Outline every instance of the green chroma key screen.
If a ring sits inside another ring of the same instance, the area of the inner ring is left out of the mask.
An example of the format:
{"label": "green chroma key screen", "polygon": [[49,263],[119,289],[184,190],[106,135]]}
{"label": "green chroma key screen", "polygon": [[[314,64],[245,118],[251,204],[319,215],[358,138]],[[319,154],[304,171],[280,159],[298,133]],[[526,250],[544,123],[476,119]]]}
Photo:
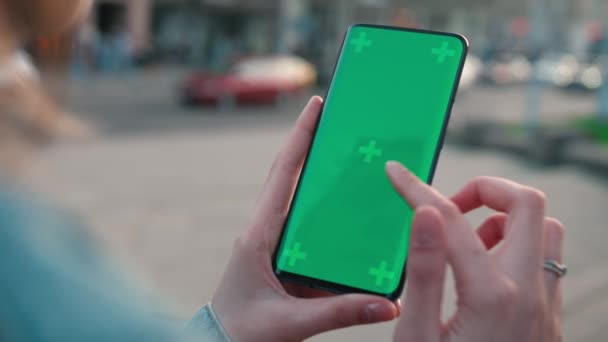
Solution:
{"label": "green chroma key screen", "polygon": [[430,181],[453,97],[467,50],[466,40],[458,35],[364,25],[355,25],[348,31],[327,96],[316,134],[297,188],[275,260],[276,273],[283,279],[302,280],[309,285],[319,285],[339,292],[362,291],[392,297],[400,295],[404,265],[407,257],[412,211],[391,185],[385,172],[385,163],[390,160],[398,160],[423,180]]}

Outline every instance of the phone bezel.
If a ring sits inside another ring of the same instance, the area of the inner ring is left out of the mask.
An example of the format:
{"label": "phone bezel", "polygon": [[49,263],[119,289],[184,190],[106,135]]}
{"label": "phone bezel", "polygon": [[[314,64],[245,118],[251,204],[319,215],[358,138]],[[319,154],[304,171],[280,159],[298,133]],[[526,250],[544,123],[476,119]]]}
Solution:
{"label": "phone bezel", "polygon": [[[397,300],[402,293],[406,277],[407,269],[407,258],[404,265],[404,269],[398,287],[392,293],[383,293],[371,291],[301,275],[278,269],[278,251],[283,240],[285,232],[291,217],[293,203],[297,196],[301,182],[301,177],[299,177],[295,188],[277,245],[273,253],[272,261],[273,271],[279,280],[297,284],[338,294],[353,293],[358,293],[371,294],[381,296],[393,301]],[[421,29],[396,27],[383,25],[367,24],[354,24],[349,27],[343,37],[340,51],[335,62],[330,83],[326,90],[324,100],[328,96],[333,84],[336,71],[340,60],[345,49],[346,39],[353,28],[360,27],[364,27],[388,30],[394,30],[454,37],[462,41],[463,49],[460,63],[450,96],[448,107],[444,116],[444,120],[438,141],[427,183],[431,184],[433,179],[439,156],[442,149],[448,124],[467,56],[469,47],[469,41],[462,35],[453,33]],[[320,120],[324,113],[325,101],[320,110],[315,127],[315,132],[314,141]],[[302,173],[307,166],[308,159],[307,155],[303,164]]]}

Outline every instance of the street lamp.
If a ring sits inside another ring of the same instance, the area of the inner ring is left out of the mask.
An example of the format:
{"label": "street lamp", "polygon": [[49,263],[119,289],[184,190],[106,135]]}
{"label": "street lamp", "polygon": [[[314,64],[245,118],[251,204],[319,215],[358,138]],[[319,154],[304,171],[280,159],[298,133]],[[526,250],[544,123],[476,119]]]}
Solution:
{"label": "street lamp", "polygon": [[532,76],[529,81],[527,91],[527,95],[525,115],[525,126],[528,134],[535,134],[540,124],[541,108],[541,99],[543,90],[543,86],[540,80],[540,66],[539,61],[547,44],[547,24],[545,0],[533,0],[529,2],[528,8],[531,21],[531,38],[533,45],[537,49],[532,52],[531,59],[533,67],[532,70]]}

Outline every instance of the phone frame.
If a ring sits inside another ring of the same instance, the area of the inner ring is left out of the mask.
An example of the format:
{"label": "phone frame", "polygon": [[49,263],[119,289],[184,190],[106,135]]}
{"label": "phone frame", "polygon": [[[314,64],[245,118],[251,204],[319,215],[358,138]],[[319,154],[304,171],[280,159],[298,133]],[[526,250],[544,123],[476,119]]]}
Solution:
{"label": "phone frame", "polygon": [[[279,239],[272,256],[272,264],[274,273],[280,281],[284,281],[330,292],[338,294],[355,293],[371,294],[381,296],[393,301],[397,300],[400,296],[404,286],[407,272],[407,257],[404,265],[404,269],[397,288],[391,293],[381,293],[331,282],[285,271],[278,269],[278,252],[281,244],[292,213],[292,205],[296,201],[302,178],[300,174],[290,202],[288,211]],[[326,99],[333,85],[336,71],[340,60],[345,49],[346,39],[353,28],[362,27],[420,33],[454,37],[460,40],[463,44],[463,49],[462,56],[454,83],[452,89],[447,110],[444,116],[444,120],[433,159],[430,172],[426,183],[431,184],[433,179],[439,156],[442,149],[448,124],[464,67],[469,48],[469,41],[462,35],[453,33],[421,29],[406,28],[382,25],[368,24],[354,24],[349,27],[343,37],[341,48],[333,68],[331,81],[326,90],[324,99]],[[321,118],[324,113],[325,101],[320,110],[315,126],[313,140],[310,142],[312,147]],[[302,166],[302,173],[307,166],[309,150]]]}

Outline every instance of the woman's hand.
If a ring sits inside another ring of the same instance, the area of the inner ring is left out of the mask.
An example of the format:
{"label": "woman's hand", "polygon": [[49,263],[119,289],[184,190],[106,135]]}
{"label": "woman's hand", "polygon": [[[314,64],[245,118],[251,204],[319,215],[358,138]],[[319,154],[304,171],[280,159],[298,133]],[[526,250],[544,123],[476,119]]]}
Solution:
{"label": "woman's hand", "polygon": [[[415,210],[408,264],[408,281],[403,311],[394,335],[395,341],[408,342],[460,341],[473,342],[500,341],[540,342],[561,341],[561,295],[558,276],[543,270],[543,260],[550,259],[561,263],[562,253],[563,227],[557,220],[545,217],[545,197],[541,192],[503,179],[486,177],[476,178],[450,199],[445,197],[421,181],[399,164],[389,161],[386,170],[395,188]],[[447,263],[453,268],[458,299],[456,313],[446,322],[441,321],[441,300]],[[484,205],[496,211],[475,232],[463,214]]]}
{"label": "woman's hand", "polygon": [[302,113],[288,139],[286,146],[280,153],[273,166],[259,201],[253,220],[246,231],[236,240],[233,253],[218,289],[212,301],[215,310],[226,330],[234,341],[299,341],[322,332],[354,325],[378,322],[394,319],[398,314],[398,308],[394,303],[377,296],[354,294],[332,296],[323,292],[283,284],[275,277],[271,263],[272,255],[277,245],[286,216],[289,202],[313,136],[322,101],[319,97],[313,97]]}

